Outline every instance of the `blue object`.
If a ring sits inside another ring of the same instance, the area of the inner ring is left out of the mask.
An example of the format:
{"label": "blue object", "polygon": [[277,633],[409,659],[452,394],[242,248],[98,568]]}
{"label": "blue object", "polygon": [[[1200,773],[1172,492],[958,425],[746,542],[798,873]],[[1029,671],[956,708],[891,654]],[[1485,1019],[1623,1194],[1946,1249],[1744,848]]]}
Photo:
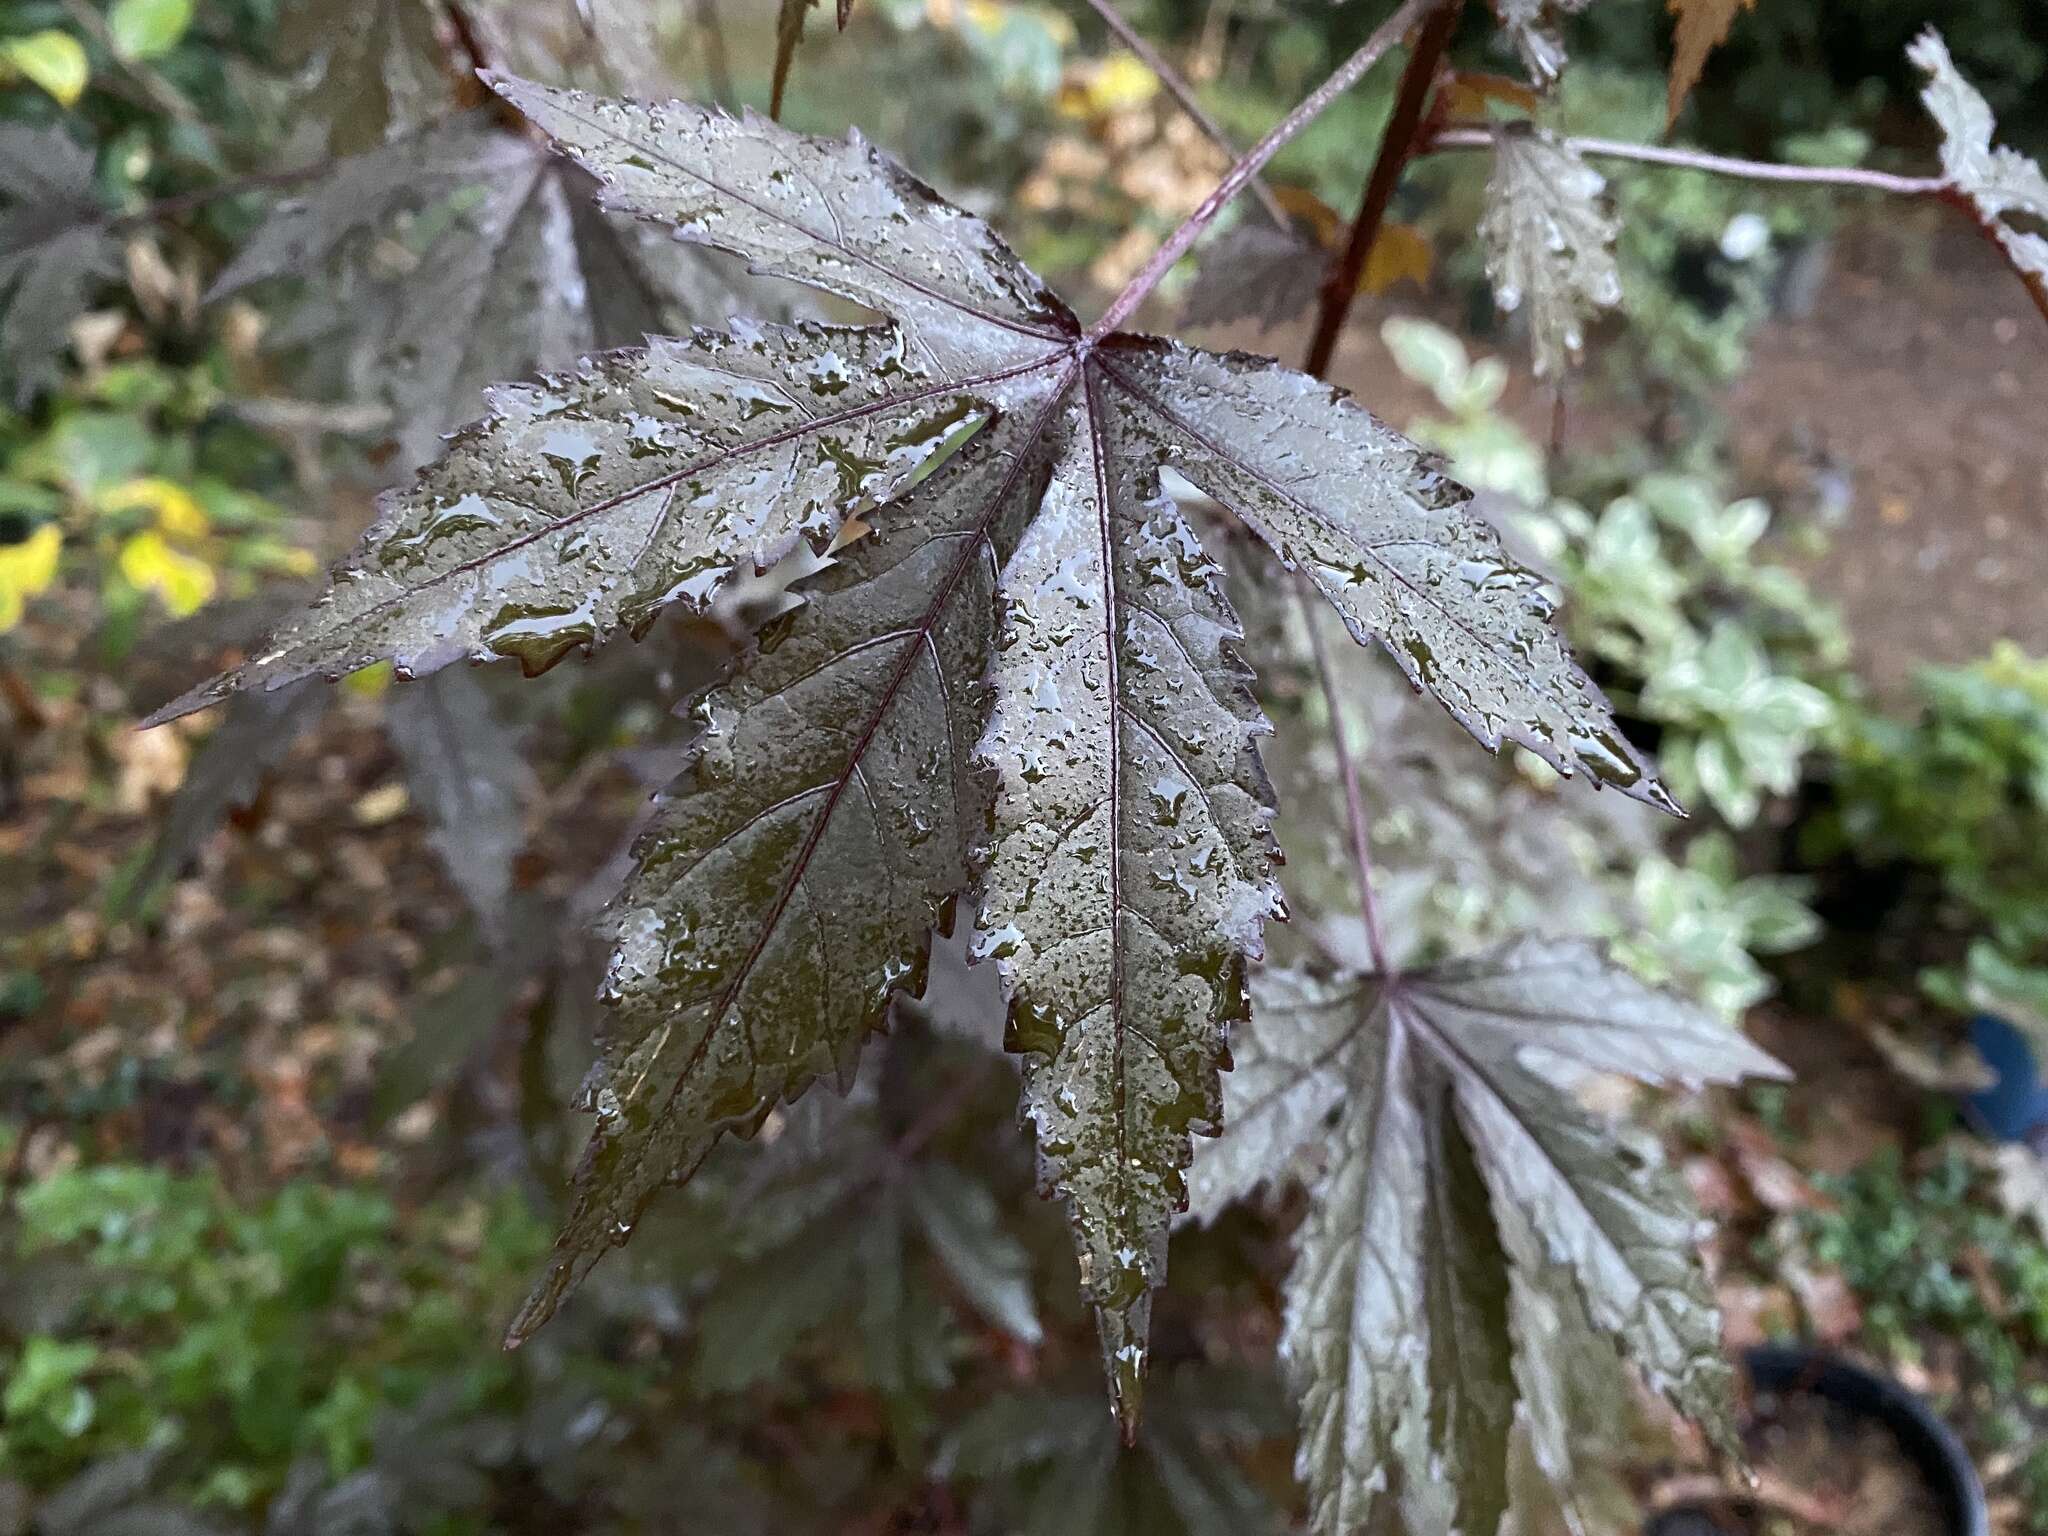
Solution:
{"label": "blue object", "polygon": [[2027,1041],[2018,1029],[1997,1014],[1981,1013],[1972,1018],[1970,1026],[1972,1043],[1997,1078],[1991,1086],[1969,1095],[1965,1101],[1972,1122],[1991,1138],[2018,1142],[2048,1128],[2048,1091]]}

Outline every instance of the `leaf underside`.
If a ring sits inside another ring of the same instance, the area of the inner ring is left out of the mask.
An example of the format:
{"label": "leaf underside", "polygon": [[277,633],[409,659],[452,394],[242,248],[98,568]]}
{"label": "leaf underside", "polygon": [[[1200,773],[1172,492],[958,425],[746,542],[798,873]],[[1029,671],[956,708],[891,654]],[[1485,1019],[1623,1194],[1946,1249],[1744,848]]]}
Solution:
{"label": "leaf underside", "polygon": [[1147,1316],[1196,1133],[1218,1125],[1225,1029],[1246,1014],[1246,969],[1278,904],[1256,709],[1219,570],[1159,486],[1169,466],[1221,500],[1488,746],[1510,741],[1653,803],[1665,797],[1551,627],[1538,579],[1514,566],[1434,462],[1337,391],[1264,360],[1135,336],[1095,336],[979,221],[946,204],[861,140],[808,139],[756,116],[607,100],[496,76],[491,83],[605,185],[605,204],[887,316],[869,326],[736,324],[588,359],[577,371],[491,391],[492,410],[384,510],[320,601],[241,669],[169,706],[165,718],[227,694],[391,659],[408,676],[460,659],[514,658],[535,671],[677,606],[701,611],[730,579],[801,545],[822,555],[854,514],[875,531],[845,548],[700,707],[711,728],[661,805],[617,910],[610,1037],[584,1097],[598,1121],[550,1271],[512,1328],[515,1341],[541,1324],[597,1256],[626,1236],[663,1180],[687,1174],[724,1131],[748,1132],[821,1075],[843,1076],[894,993],[918,983],[933,922],[948,897],[976,893],[982,950],[1004,977],[1047,1189],[1066,1197],[1120,1412],[1135,1422]]}
{"label": "leaf underside", "polygon": [[1497,130],[1494,167],[1486,189],[1487,206],[1478,229],[1487,254],[1487,268],[1500,308],[1511,313],[1526,305],[1536,373],[1555,377],[1581,352],[1585,318],[1596,309],[1617,305],[1622,295],[1619,274],[1612,248],[1619,228],[1601,205],[1604,178],[1564,141],[1547,132]]}
{"label": "leaf underside", "polygon": [[1970,199],[1971,205],[2019,271],[2038,281],[2048,281],[2048,236],[2039,229],[2048,219],[2048,177],[2040,165],[2008,147],[1993,145],[1995,122],[1986,99],[1958,71],[1939,33],[1930,28],[1908,48],[1908,58],[1929,76],[1921,99],[1943,130],[1942,163],[1947,179]]}
{"label": "leaf underside", "polygon": [[1340,1536],[1394,1515],[1409,1532],[1491,1536],[1508,1504],[1510,1436],[1519,1419],[1546,1476],[1569,1478],[1571,1422],[1586,1413],[1587,1343],[1603,1338],[1673,1402],[1728,1442],[1727,1377],[1711,1290],[1693,1249],[1698,1219],[1681,1185],[1659,1165],[1654,1143],[1593,1118],[1572,1095],[1586,1074],[1617,1073],[1650,1083],[1725,1081],[1783,1070],[1728,1026],[1633,979],[1584,943],[1521,940],[1483,956],[1394,979],[1274,971],[1259,979],[1254,1025],[1228,1083],[1226,1135],[1202,1148],[1194,1173],[1200,1215],[1320,1154],[1322,1166],[1297,1243],[1282,1348],[1303,1403],[1298,1469],[1311,1490],[1312,1530]]}

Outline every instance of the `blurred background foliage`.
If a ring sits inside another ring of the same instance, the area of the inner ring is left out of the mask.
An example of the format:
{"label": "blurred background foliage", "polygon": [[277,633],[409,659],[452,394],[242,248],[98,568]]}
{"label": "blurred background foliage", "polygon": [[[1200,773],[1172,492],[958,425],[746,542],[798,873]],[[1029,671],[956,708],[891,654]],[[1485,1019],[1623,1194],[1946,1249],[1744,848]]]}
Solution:
{"label": "blurred background foliage", "polygon": [[[502,866],[479,879],[425,783],[386,673],[142,736],[133,721],[236,645],[355,533],[397,463],[388,408],[301,367],[287,294],[207,300],[210,283],[280,195],[277,172],[379,141],[410,98],[343,132],[303,111],[308,54],[370,40],[405,54],[380,77],[454,111],[463,47],[404,0],[9,0],[0,6],[0,124],[55,130],[90,159],[95,239],[70,284],[76,313],[5,313],[0,416],[0,1190],[0,1531],[444,1532],[591,1529],[886,1532],[1260,1532],[1293,1519],[1289,1412],[1270,1367],[1290,1207],[1245,1210],[1179,1239],[1155,1331],[1159,1384],[1143,1445],[1122,1453],[1101,1403],[1061,1215],[1035,1199],[989,989],[951,942],[846,1101],[815,1095],[669,1199],[559,1323],[514,1356],[494,1342],[545,1247],[577,1123],[563,1110],[589,1057],[596,959],[576,935],[686,731],[667,709],[785,599],[771,579],[716,625],[680,626],[520,689],[485,675],[464,701],[505,774]],[[2018,1188],[1959,1127],[1966,1016],[1989,1009],[2048,1043],[2048,669],[2040,631],[1934,658],[1906,693],[1870,682],[1872,649],[1917,656],[1913,634],[1858,632],[1828,574],[1840,539],[1918,535],[1862,516],[1854,470],[1796,441],[1761,468],[1731,425],[1760,338],[1809,323],[1859,241],[1877,239],[1901,291],[1928,277],[1934,228],[1852,200],[1632,167],[1611,172],[1625,301],[1556,398],[1530,384],[1523,338],[1495,313],[1475,241],[1483,167],[1443,153],[1405,177],[1344,366],[1368,405],[1444,453],[1523,556],[1554,578],[1572,641],[1694,811],[1681,825],[1561,787],[1531,758],[1488,762],[1368,655],[1346,647],[1399,943],[1425,953],[1532,929],[1605,935],[1642,974],[1742,1015],[1803,1081],[1671,1106],[1665,1123],[1712,1215],[1732,1343],[1787,1331],[1855,1345],[1900,1367],[1957,1413],[1991,1478],[2004,1530],[2048,1531],[2048,1198]],[[820,132],[857,124],[1081,296],[1121,284],[1227,163],[1081,4],[859,0],[843,38],[819,15],[797,60],[786,118]],[[1902,53],[1928,7],[1880,0],[1844,9],[1761,1],[1714,56],[1672,137],[1740,155],[1915,168],[1932,149]],[[1136,0],[1127,8],[1239,143],[1255,138],[1381,18],[1364,0]],[[1327,717],[1302,671],[1299,622],[1246,572],[1238,594],[1265,676],[1297,927],[1362,945],[1332,810]],[[1608,0],[1572,20],[1577,65],[1543,119],[1574,134],[1659,139],[1670,26],[1662,6]],[[773,43],[764,6],[602,6],[650,49],[624,55],[656,88],[766,103]],[[2014,144],[2048,141],[2048,9],[1958,0],[1938,20]],[[1321,240],[1339,239],[1392,100],[1381,71],[1282,152],[1269,179]],[[474,27],[582,80],[626,72],[570,2],[474,6]],[[1234,322],[1197,335],[1291,357],[1299,331]],[[1508,68],[1475,6],[1453,51],[1467,71]],[[401,266],[438,214],[423,208],[374,236]],[[1200,253],[1158,304],[1163,326],[1200,276]]]}

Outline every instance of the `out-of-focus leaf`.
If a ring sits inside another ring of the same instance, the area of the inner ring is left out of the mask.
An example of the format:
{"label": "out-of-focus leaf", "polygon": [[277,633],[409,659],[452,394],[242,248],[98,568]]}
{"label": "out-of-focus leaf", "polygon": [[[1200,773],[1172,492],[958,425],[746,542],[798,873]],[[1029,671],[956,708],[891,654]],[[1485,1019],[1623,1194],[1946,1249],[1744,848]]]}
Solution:
{"label": "out-of-focus leaf", "polygon": [[454,80],[445,65],[436,25],[437,8],[422,0],[295,0],[281,8],[278,30],[279,51],[311,84],[301,104],[303,120],[320,125],[324,147],[329,154],[348,155],[368,150],[450,109],[455,103]]}
{"label": "out-of-focus leaf", "polygon": [[146,60],[158,57],[174,48],[184,36],[193,18],[194,0],[116,0],[107,17],[108,28],[117,53],[125,59]]}
{"label": "out-of-focus leaf", "polygon": [[1168,1374],[1156,1388],[1146,1432],[1134,1448],[1120,1453],[1115,1432],[1084,1395],[1043,1390],[994,1395],[971,1410],[941,1444],[934,1469],[943,1477],[977,1484],[989,1495],[1001,1529],[1029,1536],[1276,1536],[1288,1525],[1284,1516],[1242,1469],[1232,1453],[1285,1434],[1284,1410],[1269,1378],[1253,1378],[1191,1365]]}
{"label": "out-of-focus leaf", "polygon": [[1992,228],[2014,266],[2038,281],[2048,282],[2048,235],[2014,221],[2014,214],[2037,225],[2048,218],[2048,179],[2040,165],[2011,148],[1992,145],[1995,123],[1985,98],[1958,71],[1939,32],[1930,28],[1908,48],[1908,58],[1930,77],[1921,98],[1943,131],[1942,162],[1946,178],[1969,199],[1982,220]]}
{"label": "out-of-focus leaf", "polygon": [[1503,128],[1495,132],[1495,164],[1486,189],[1487,207],[1479,228],[1487,251],[1487,268],[1500,309],[1513,313],[1526,303],[1537,374],[1556,375],[1582,350],[1584,320],[1593,310],[1618,304],[1622,291],[1612,244],[1619,229],[1601,203],[1605,180],[1564,141],[1542,130]]}
{"label": "out-of-focus leaf", "polygon": [[0,545],[0,634],[20,624],[28,601],[48,590],[56,579],[63,541],[61,528],[55,521],[42,524],[26,538],[15,543]]}
{"label": "out-of-focus leaf", "polygon": [[1493,0],[1494,10],[1504,32],[1537,89],[1546,89],[1554,83],[1568,59],[1559,27],[1562,18],[1585,10],[1592,0]]}
{"label": "out-of-focus leaf", "polygon": [[85,311],[94,283],[119,272],[120,244],[109,231],[94,183],[94,157],[57,124],[37,129],[21,123],[0,123],[0,304],[0,376],[11,380],[13,401],[20,407],[56,378],[72,322]]}
{"label": "out-of-focus leaf", "polygon": [[430,840],[457,889],[488,932],[502,931],[514,863],[526,840],[525,818],[540,789],[515,733],[502,724],[478,680],[464,669],[447,669],[417,684],[399,687],[392,695],[387,727],[404,768],[412,801],[429,821]]}
{"label": "out-of-focus leaf", "polygon": [[969,1301],[991,1322],[1026,1344],[1035,1344],[1042,1337],[1032,1293],[1028,1254],[1003,1225],[1001,1208],[987,1187],[946,1164],[934,1163],[923,1168],[908,1197],[928,1242]]}
{"label": "out-of-focus leaf", "polygon": [[[541,145],[472,113],[344,161],[310,188],[280,203],[216,281],[215,294],[228,294],[267,280],[338,268],[332,305],[314,304],[293,330],[341,353],[352,390],[392,406],[404,468],[425,462],[493,382],[569,365],[593,348],[640,344],[650,334],[680,333],[691,319],[726,319],[740,304],[739,292],[707,256],[590,207],[588,176]],[[367,257],[372,240],[395,229],[401,215],[440,222],[441,228],[404,270],[384,271]]]}
{"label": "out-of-focus leaf", "polygon": [[177,874],[227,815],[249,804],[268,772],[287,755],[296,741],[326,713],[331,695],[309,683],[278,690],[237,695],[191,761],[146,864],[126,894],[124,905],[131,909],[145,902],[163,881]]}
{"label": "out-of-focus leaf", "polygon": [[1667,92],[1667,128],[1675,123],[1681,107],[1699,79],[1709,55],[1726,40],[1740,11],[1754,8],[1755,0],[1667,0],[1667,8],[1674,19],[1672,56]]}
{"label": "out-of-focus leaf", "polygon": [[21,36],[0,39],[0,62],[12,67],[11,71],[39,86],[65,108],[75,105],[90,80],[90,63],[83,45],[69,33],[53,28]]}
{"label": "out-of-focus leaf", "polygon": [[[770,116],[780,118],[788,78],[797,49],[803,38],[809,11],[818,4],[818,0],[779,0],[776,22],[776,48],[772,78]],[[852,0],[835,0],[836,21],[839,31],[845,31],[852,9]]]}
{"label": "out-of-focus leaf", "polygon": [[[463,655],[543,666],[678,603],[701,610],[735,571],[801,545],[825,553],[854,516],[878,533],[842,550],[803,608],[772,624],[711,707],[714,729],[647,838],[622,906],[610,982],[616,1023],[585,1100],[599,1120],[555,1261],[513,1332],[530,1332],[605,1248],[623,1239],[664,1177],[687,1173],[726,1129],[749,1130],[818,1075],[843,1072],[896,991],[915,983],[942,902],[979,883],[981,950],[1004,974],[1047,1186],[1067,1196],[1121,1418],[1135,1423],[1149,1309],[1195,1133],[1214,1125],[1225,1026],[1245,1011],[1245,969],[1277,904],[1255,709],[1217,568],[1159,485],[1170,467],[1218,497],[1486,744],[1509,740],[1653,803],[1665,798],[1551,628],[1537,578],[1513,565],[1432,461],[1332,389],[1258,359],[1212,356],[1141,336],[1094,336],[977,220],[947,205],[856,137],[839,144],[677,103],[650,107],[493,77],[494,86],[606,183],[606,204],[887,315],[880,326],[748,326],[611,354],[534,387],[495,390],[495,411],[387,508],[322,602],[243,668],[171,706],[171,715],[234,690],[388,659],[416,674]],[[962,814],[985,800],[968,744],[994,781],[994,821]]]}
{"label": "out-of-focus leaf", "polygon": [[1314,305],[1330,254],[1305,231],[1298,228],[1280,229],[1265,221],[1247,219],[1203,246],[1194,278],[1183,299],[1181,322],[1188,327],[1226,324],[1249,319],[1266,330],[1301,316]]}
{"label": "out-of-focus leaf", "polygon": [[[1282,1346],[1303,1402],[1298,1470],[1311,1489],[1313,1530],[1339,1536],[1396,1513],[1410,1531],[1492,1533],[1507,1505],[1512,1374],[1539,1414],[1554,1420],[1571,1360],[1540,1308],[1568,1303],[1677,1405],[1727,1442],[1727,1378],[1711,1291],[1693,1249],[1697,1219],[1681,1186],[1659,1166],[1653,1142],[1594,1120],[1571,1095],[1585,1075],[1618,1073],[1651,1083],[1725,1081],[1784,1070],[1724,1023],[1639,983],[1585,944],[1525,940],[1477,959],[1395,977],[1289,983],[1251,1029],[1257,1040],[1290,1039],[1298,1101],[1321,1112],[1274,1115],[1285,1089],[1263,1070],[1242,1099],[1229,1081],[1226,1128],[1243,1119],[1252,1140],[1235,1154],[1229,1128],[1213,1150],[1241,1188],[1247,1162],[1263,1159],[1270,1177],[1288,1174],[1302,1149],[1320,1149],[1325,1165],[1300,1234]],[[1540,1445],[1548,1469],[1566,1456],[1557,1432],[1545,1428]]]}

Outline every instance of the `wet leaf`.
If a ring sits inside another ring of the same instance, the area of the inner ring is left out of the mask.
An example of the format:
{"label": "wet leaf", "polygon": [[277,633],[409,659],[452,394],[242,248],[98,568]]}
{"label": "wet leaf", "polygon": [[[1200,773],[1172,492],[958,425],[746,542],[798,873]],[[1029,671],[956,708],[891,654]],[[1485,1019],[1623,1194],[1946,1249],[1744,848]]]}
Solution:
{"label": "wet leaf", "polygon": [[515,861],[526,842],[526,815],[540,789],[516,735],[499,720],[482,685],[465,670],[451,668],[415,685],[399,687],[392,693],[387,724],[413,800],[428,822],[430,841],[450,878],[486,930],[495,933],[505,917]]}
{"label": "wet leaf", "polygon": [[590,1265],[629,1233],[653,1193],[673,1175],[688,1175],[727,1129],[751,1134],[774,1108],[822,1075],[844,1076],[897,990],[921,991],[928,941],[946,899],[969,883],[969,850],[987,821],[989,788],[971,755],[986,712],[984,677],[994,656],[994,583],[1043,486],[1045,463],[1013,459],[976,440],[942,483],[931,482],[808,587],[808,602],[699,706],[705,732],[635,847],[637,867],[616,907],[605,1057],[586,1094],[598,1120],[550,1271],[512,1327],[516,1339],[538,1327]]}
{"label": "wet leaf", "polygon": [[1596,309],[1615,306],[1622,296],[1613,246],[1619,228],[1601,204],[1605,180],[1564,141],[1540,129],[1496,129],[1494,168],[1486,189],[1487,206],[1478,229],[1487,251],[1487,269],[1501,310],[1513,313],[1526,305],[1536,373],[1555,377],[1582,352],[1584,320]]}
{"label": "wet leaf", "polygon": [[1667,0],[1667,8],[1674,18],[1673,50],[1668,83],[1667,128],[1676,122],[1680,109],[1700,78],[1708,56],[1726,40],[1740,12],[1754,8],[1755,0]]}
{"label": "wet leaf", "polygon": [[1277,905],[1254,705],[1219,570],[1159,486],[1171,466],[1220,498],[1489,745],[1510,739],[1652,802],[1663,797],[1549,627],[1535,577],[1514,567],[1433,462],[1336,391],[1269,363],[1136,336],[1092,336],[981,222],[945,203],[855,136],[836,143],[678,103],[644,106],[495,77],[494,85],[605,184],[605,204],[883,314],[874,326],[736,324],[590,359],[576,372],[491,392],[494,411],[397,496],[319,603],[240,670],[170,706],[172,715],[236,690],[392,659],[405,674],[496,654],[537,670],[677,604],[701,611],[731,576],[803,543],[822,555],[852,517],[871,530],[803,588],[809,602],[772,623],[703,706],[710,728],[640,844],[638,868],[616,910],[610,1038],[584,1099],[598,1121],[555,1259],[512,1334],[534,1329],[671,1176],[687,1175],[726,1130],[751,1131],[819,1076],[843,1077],[895,994],[918,989],[930,931],[948,898],[979,888],[981,954],[1002,971],[1047,1185],[1067,1198],[1125,1429],[1137,1418],[1146,1319],[1195,1135],[1216,1126],[1225,1028],[1245,1012],[1245,970]]}
{"label": "wet leaf", "polygon": [[1263,985],[1247,1051],[1260,1070],[1229,1082],[1227,1133],[1201,1156],[1221,1160],[1217,1191],[1288,1173],[1304,1150],[1320,1150],[1324,1162],[1298,1242],[1282,1346],[1303,1402],[1298,1469],[1311,1490],[1313,1530],[1336,1536],[1397,1512],[1409,1531],[1490,1534],[1505,1510],[1515,1382],[1528,1401],[1538,1458],[1552,1474],[1569,1459],[1561,1418],[1582,1339],[1604,1335],[1674,1403],[1727,1438],[1727,1378],[1711,1291],[1693,1249],[1698,1215],[1647,1139],[1595,1120],[1571,1094],[1586,1074],[1619,1073],[1652,1083],[1722,1081],[1783,1070],[1728,1026],[1631,978],[1586,944],[1524,940],[1481,957],[1391,979],[1285,977]]}
{"label": "wet leaf", "polygon": [[1958,72],[1939,32],[1930,27],[1908,49],[1908,58],[1930,76],[1921,98],[1943,130],[1942,163],[1946,178],[1968,198],[1979,216],[1992,229],[2012,263],[2023,273],[2048,281],[2048,237],[2037,228],[2048,216],[2048,179],[2040,165],[2011,148],[1992,145],[1995,123],[1985,98]]}
{"label": "wet leaf", "polygon": [[58,377],[72,322],[85,312],[95,282],[118,274],[122,247],[107,227],[94,182],[94,157],[58,125],[37,128],[15,122],[0,125],[0,311],[0,376],[10,381],[14,404],[23,406]]}
{"label": "wet leaf", "polygon": [[1561,33],[1562,18],[1584,11],[1592,0],[1493,0],[1495,13],[1508,40],[1537,88],[1546,89],[1555,82],[1568,59]]}

